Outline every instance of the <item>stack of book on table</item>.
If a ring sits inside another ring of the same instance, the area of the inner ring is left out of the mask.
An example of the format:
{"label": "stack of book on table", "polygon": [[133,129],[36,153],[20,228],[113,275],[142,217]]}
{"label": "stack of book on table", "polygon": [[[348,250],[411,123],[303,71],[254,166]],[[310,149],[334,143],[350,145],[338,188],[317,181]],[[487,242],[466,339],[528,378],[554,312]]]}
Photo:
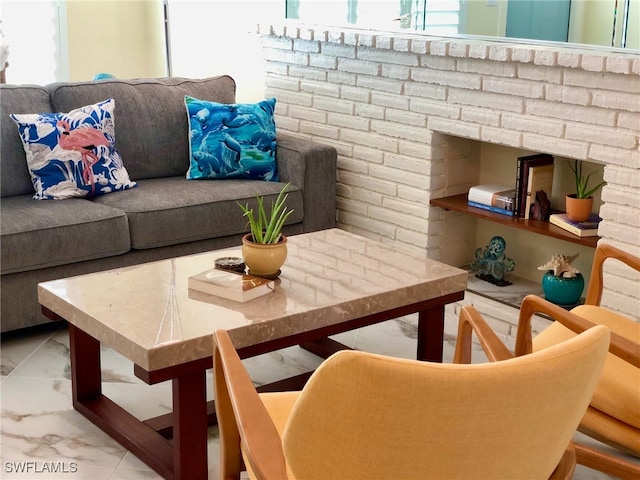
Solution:
{"label": "stack of book on table", "polygon": [[575,221],[569,218],[566,213],[550,214],[549,222],[571,233],[580,237],[590,237],[598,235],[598,226],[601,220],[601,219],[598,215],[594,213],[585,221],[581,222]]}
{"label": "stack of book on table", "polygon": [[472,207],[478,208],[493,212],[511,216],[515,216],[515,202],[516,192],[514,188],[507,185],[499,184],[482,184],[470,188],[468,195],[468,205]]}
{"label": "stack of book on table", "polygon": [[232,271],[214,268],[195,275],[188,278],[188,288],[194,290],[212,295],[219,296],[239,302],[245,302],[274,291],[275,287],[275,281],[247,274],[239,273]]}

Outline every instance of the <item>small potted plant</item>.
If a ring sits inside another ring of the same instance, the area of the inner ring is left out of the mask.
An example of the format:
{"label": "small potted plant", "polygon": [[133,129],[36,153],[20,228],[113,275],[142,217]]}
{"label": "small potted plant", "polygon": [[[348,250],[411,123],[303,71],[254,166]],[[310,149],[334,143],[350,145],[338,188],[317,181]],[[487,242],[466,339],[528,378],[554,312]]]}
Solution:
{"label": "small potted plant", "polygon": [[588,185],[590,178],[595,172],[592,172],[585,176],[583,173],[582,161],[575,160],[572,166],[571,161],[567,161],[574,175],[575,180],[576,192],[566,196],[566,207],[567,215],[573,220],[580,222],[587,220],[592,211],[593,203],[592,195],[600,189],[607,183],[603,181],[591,189]]}
{"label": "small potted plant", "polygon": [[288,195],[286,191],[291,183],[287,183],[281,190],[268,213],[263,196],[256,196],[257,206],[256,211],[247,204],[243,205],[237,202],[248,222],[251,231],[242,237],[243,244],[242,249],[244,260],[251,274],[268,278],[275,278],[279,275],[280,267],[284,264],[287,254],[287,239],[281,232],[286,221],[294,211],[285,205]]}
{"label": "small potted plant", "polygon": [[584,278],[577,268],[570,264],[577,258],[578,254],[571,256],[560,254],[554,254],[549,261],[537,268],[545,272],[542,279],[542,288],[546,299],[551,302],[560,305],[569,306],[577,304],[584,289]]}

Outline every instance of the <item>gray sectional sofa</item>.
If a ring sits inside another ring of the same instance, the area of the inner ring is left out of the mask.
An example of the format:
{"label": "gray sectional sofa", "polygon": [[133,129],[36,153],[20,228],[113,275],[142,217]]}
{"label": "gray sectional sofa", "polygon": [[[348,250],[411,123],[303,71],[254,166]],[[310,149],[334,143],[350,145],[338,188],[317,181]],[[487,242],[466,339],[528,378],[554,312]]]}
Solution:
{"label": "gray sectional sofa", "polygon": [[[161,79],[109,80],[94,82],[59,83],[45,86],[23,85],[0,85],[0,171],[1,331],[6,332],[48,322],[42,314],[37,299],[37,286],[39,282],[240,244],[247,225],[236,202],[245,203],[257,195],[276,196],[286,182],[290,182],[288,205],[295,210],[284,230],[287,235],[334,227],[335,222],[336,152],[332,147],[315,144],[300,138],[278,134],[276,155],[279,182],[242,179],[222,180],[187,180],[185,175],[189,165],[188,123],[184,103],[184,95],[222,103],[235,103],[235,81],[227,76],[204,79],[166,78]],[[59,200],[35,200],[24,149],[16,125],[8,115],[16,113],[68,112],[76,108],[100,102],[114,97],[116,145],[131,179],[137,182],[137,188],[94,197]]]}

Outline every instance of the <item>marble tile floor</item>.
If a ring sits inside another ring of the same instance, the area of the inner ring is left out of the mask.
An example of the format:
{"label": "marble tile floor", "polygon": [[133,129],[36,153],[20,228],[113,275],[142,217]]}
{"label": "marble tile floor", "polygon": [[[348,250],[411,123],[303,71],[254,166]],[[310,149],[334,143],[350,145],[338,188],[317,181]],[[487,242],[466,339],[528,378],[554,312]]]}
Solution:
{"label": "marble tile floor", "polygon": [[[0,457],[2,461],[0,479],[146,480],[162,478],[72,408],[67,328],[60,324],[53,324],[24,333],[3,335],[1,343],[0,381],[1,417]],[[104,348],[102,352],[103,386],[105,393],[141,419],[169,412],[171,406],[170,383],[148,386],[134,376],[131,362],[112,350]],[[338,335],[336,339],[352,347],[383,354],[409,358],[415,355],[415,344],[417,315],[406,317]],[[317,357],[296,346],[244,361],[255,384],[262,384],[311,370],[320,363]],[[212,426],[209,430],[209,479],[218,479],[218,446],[217,429]],[[582,480],[598,480],[612,478],[579,466],[574,478]],[[445,344],[445,361],[451,361],[455,338],[448,335]],[[208,393],[212,396],[212,379],[209,375]],[[482,361],[482,354],[476,351],[473,358]],[[31,470],[19,472],[19,468]]]}

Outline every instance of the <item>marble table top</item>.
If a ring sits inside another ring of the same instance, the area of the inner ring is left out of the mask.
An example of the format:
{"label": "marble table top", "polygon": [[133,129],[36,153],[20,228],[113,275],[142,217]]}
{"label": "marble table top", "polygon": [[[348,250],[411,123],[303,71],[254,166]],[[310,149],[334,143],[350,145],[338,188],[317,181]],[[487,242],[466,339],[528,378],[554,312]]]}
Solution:
{"label": "marble table top", "polygon": [[225,328],[238,348],[322,327],[465,290],[468,276],[466,271],[428,259],[423,255],[407,252],[336,228],[322,231],[288,237],[288,256],[273,293],[242,303],[190,290],[187,286],[188,277],[212,268],[217,257],[241,256],[241,247],[186,256],[41,283],[37,288],[40,303],[101,342],[117,351],[147,371],[152,371],[212,355],[212,331]]}

